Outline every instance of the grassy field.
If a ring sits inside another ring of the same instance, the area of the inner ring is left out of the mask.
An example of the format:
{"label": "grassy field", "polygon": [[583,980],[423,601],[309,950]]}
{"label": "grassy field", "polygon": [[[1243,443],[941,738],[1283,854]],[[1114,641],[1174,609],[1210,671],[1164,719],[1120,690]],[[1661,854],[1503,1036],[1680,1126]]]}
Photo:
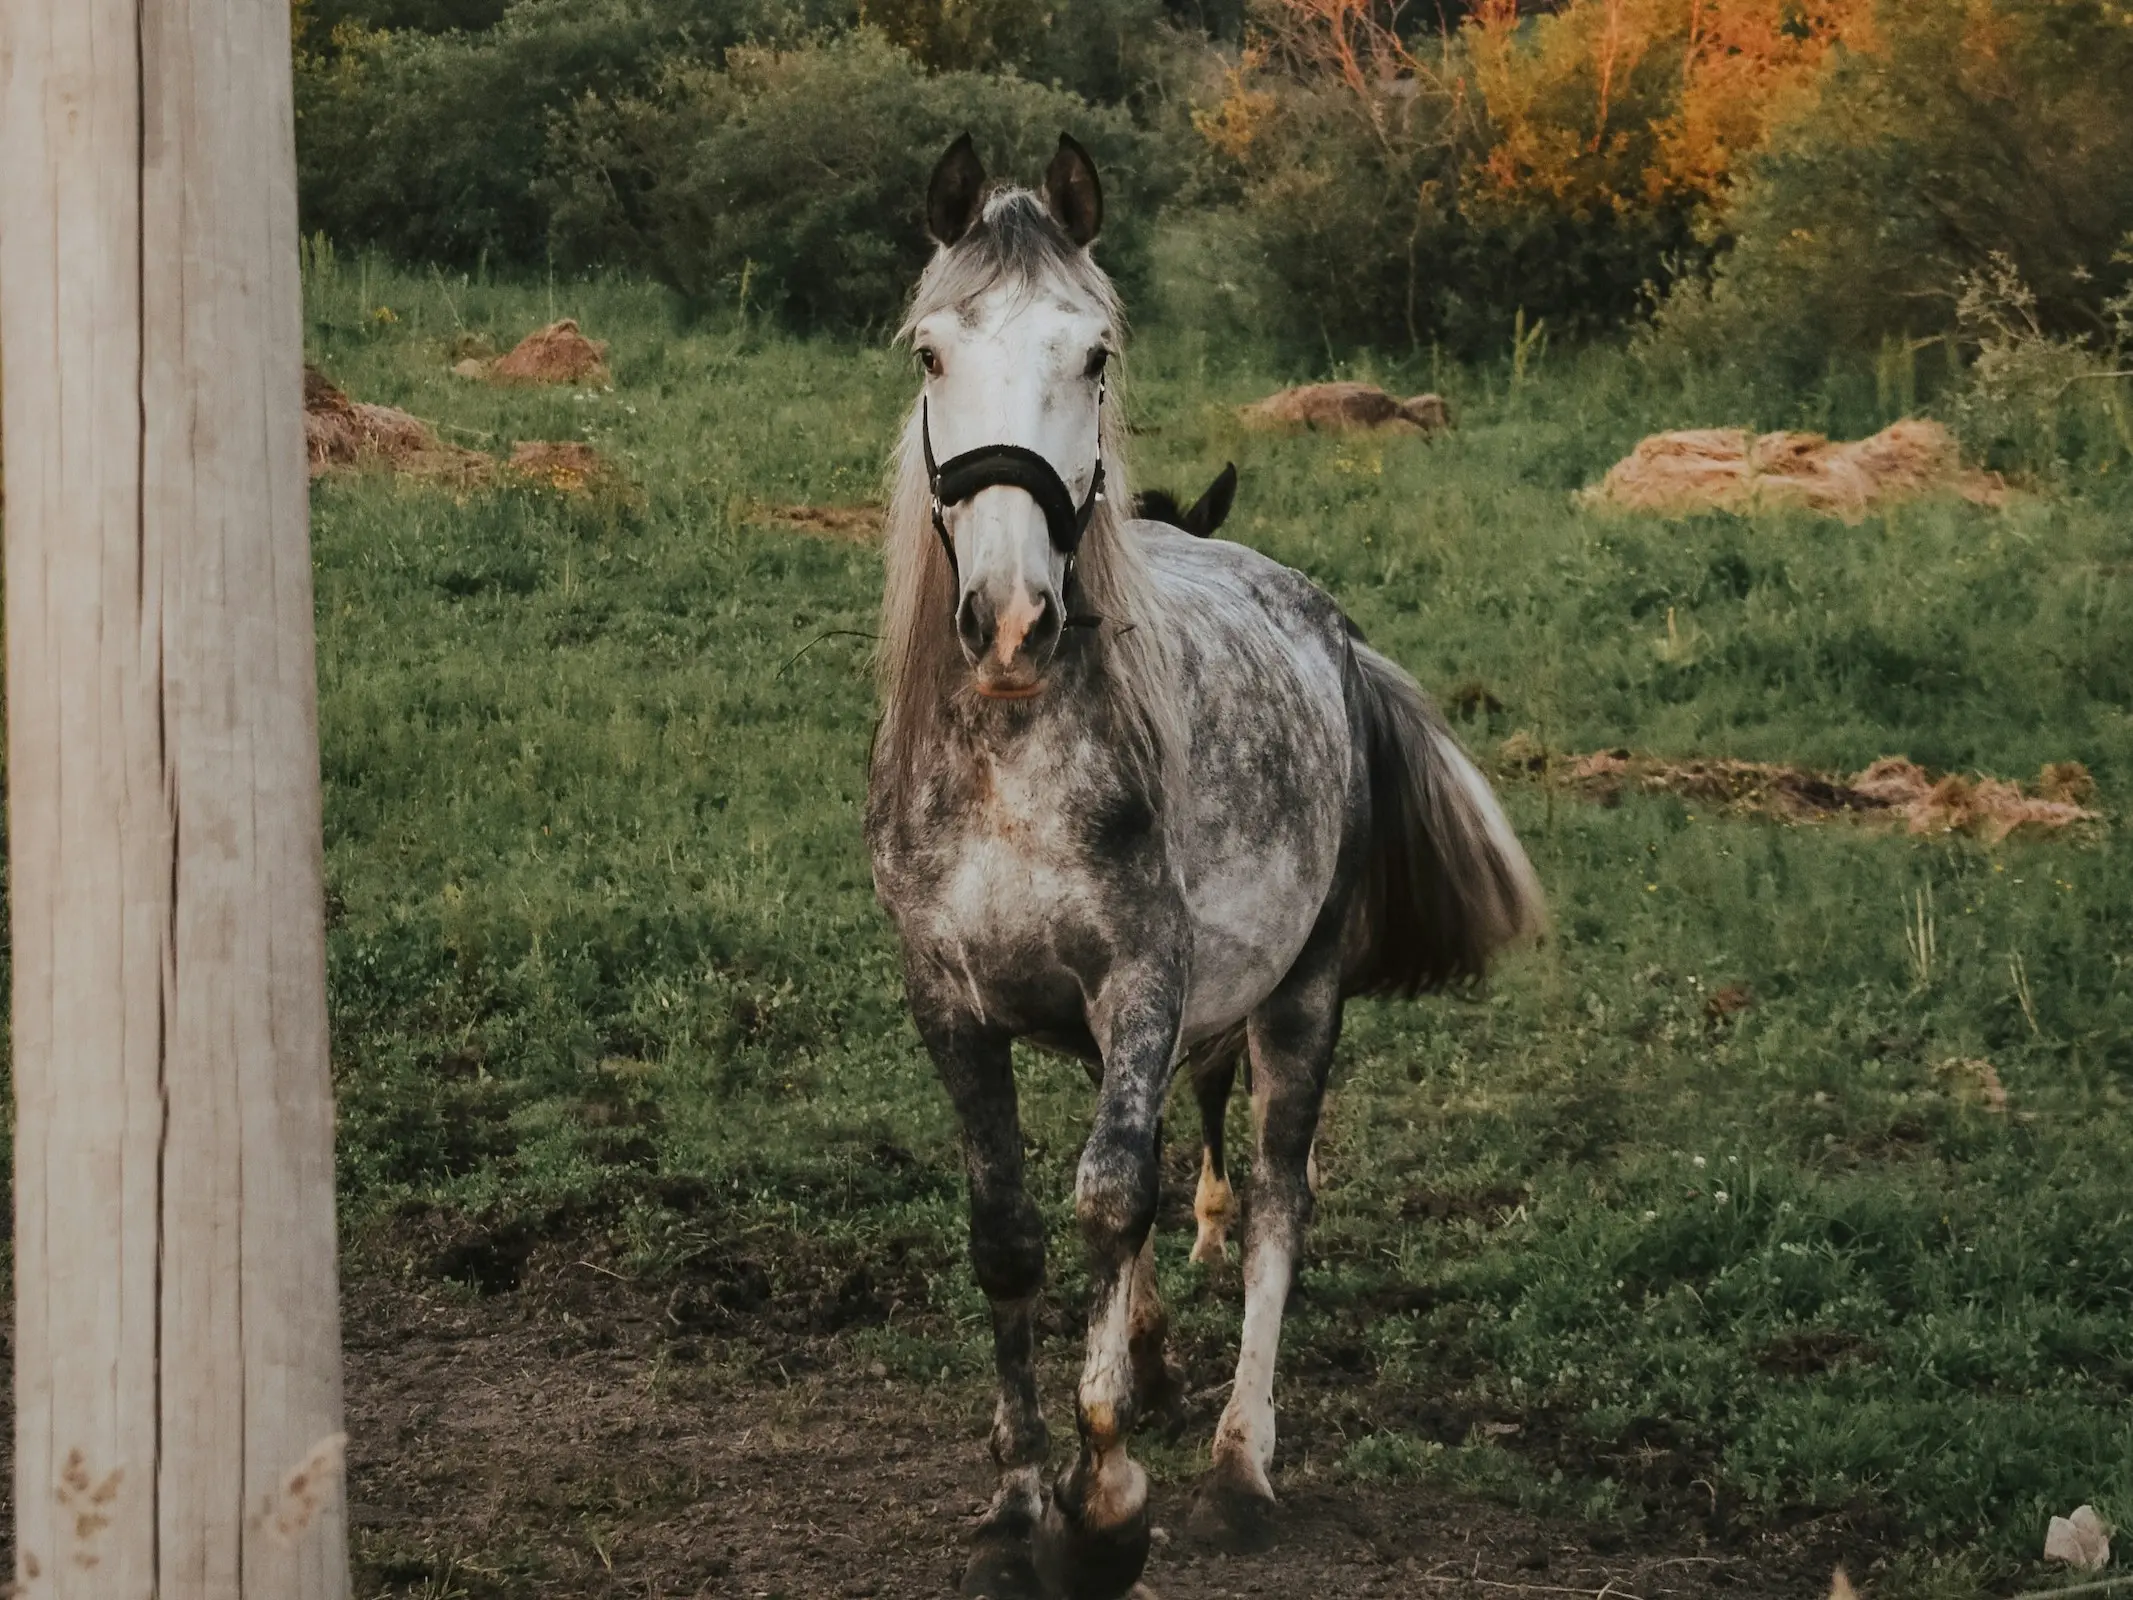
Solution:
{"label": "grassy field", "polygon": [[[913,379],[900,352],[790,340],[737,319],[682,325],[653,291],[615,283],[496,288],[341,263],[309,281],[311,355],[353,394],[448,423],[461,443],[586,437],[621,463],[636,492],[582,500],[530,488],[453,491],[365,475],[323,481],[314,495],[336,1069],[353,1274],[439,1271],[505,1289],[531,1238],[578,1227],[618,1240],[621,1271],[719,1296],[843,1305],[857,1352],[911,1375],[983,1370],[982,1305],[965,1272],[953,1123],[905,1016],[858,832],[871,708],[864,638],[878,588],[876,552],[755,520],[759,503],[865,501]],[[1837,1509],[1897,1555],[1890,1590],[1950,1592],[2023,1580],[2049,1516],[2084,1501],[2133,1524],[2133,1124],[2133,869],[2114,833],[2006,844],[1716,818],[1666,796],[1587,806],[1543,781],[1506,779],[1507,798],[1552,896],[1559,936],[1505,971],[1486,999],[1352,1009],[1322,1156],[1328,1181],[1284,1356],[1336,1474],[1442,1477],[1602,1524],[1687,1514],[1774,1527]],[[1226,408],[1291,378],[1223,339],[1154,328],[1131,357],[1138,481],[1195,489],[1228,457],[1243,469],[1232,534],[1313,575],[1426,684],[1469,707],[1460,731],[1484,759],[1516,732],[1551,747],[1779,759],[1850,771],[1883,754],[2012,777],[2078,758],[2114,811],[2133,787],[2133,489],[2105,476],[1994,512],[1936,502],[1848,526],[1800,516],[1604,519],[1569,498],[1651,427],[1737,421],[1722,396],[1653,391],[1620,355],[1545,362],[1524,374],[1399,368],[1353,374],[1450,392],[1462,427],[1436,443],[1244,436]],[[500,391],[447,376],[450,343],[470,331],[504,342],[566,313],[612,344],[613,390]],[[1065,1201],[1089,1099],[1079,1071],[1032,1055],[1022,1062],[1036,1182],[1056,1221],[1054,1286],[1071,1307],[1081,1284]],[[1233,1296],[1197,1289],[1179,1228],[1158,1245],[1188,1364],[1218,1379],[1235,1330]],[[1989,1060],[2011,1099],[1995,1112],[1950,1062]],[[1204,1436],[1150,1445],[1158,1474],[1189,1474]],[[441,1261],[415,1241],[461,1230]]]}

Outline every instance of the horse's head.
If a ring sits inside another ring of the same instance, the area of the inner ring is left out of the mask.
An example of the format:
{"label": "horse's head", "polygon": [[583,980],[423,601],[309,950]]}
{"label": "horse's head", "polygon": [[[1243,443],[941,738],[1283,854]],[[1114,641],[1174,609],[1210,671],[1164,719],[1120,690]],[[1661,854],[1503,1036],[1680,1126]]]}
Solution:
{"label": "horse's head", "polygon": [[1103,495],[1101,416],[1118,329],[1115,302],[1085,254],[1101,223],[1103,199],[1087,152],[1063,134],[1040,196],[1015,189],[987,197],[983,170],[966,134],[939,160],[928,191],[927,224],[939,247],[908,329],[924,376],[921,422],[937,533],[950,555],[956,579],[955,630],[979,692],[999,699],[1039,693],[1070,616],[1076,549]]}

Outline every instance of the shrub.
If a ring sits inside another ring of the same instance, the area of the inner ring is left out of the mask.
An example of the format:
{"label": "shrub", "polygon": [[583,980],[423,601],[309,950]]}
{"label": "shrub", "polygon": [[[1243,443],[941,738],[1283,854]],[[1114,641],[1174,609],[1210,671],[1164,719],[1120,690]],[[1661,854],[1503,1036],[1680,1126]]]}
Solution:
{"label": "shrub", "polygon": [[2060,338],[2105,334],[2107,301],[2127,287],[2128,264],[2111,260],[2114,246],[2133,223],[2133,95],[2133,25],[2090,0],[1972,0],[1965,5],[1883,5],[1873,46],[1844,53],[1823,80],[1809,110],[1780,130],[1754,162],[1727,219],[1735,239],[1708,285],[1684,285],[1663,312],[1657,353],[1728,364],[1769,388],[1797,390],[1893,341],[1913,342],[1955,332],[1959,286],[2001,254],[2032,293],[2039,333]]}
{"label": "shrub", "polygon": [[1833,45],[1864,37],[1870,0],[1689,0],[1569,0],[1551,13],[1522,23],[1514,0],[1482,0],[1461,35],[1470,65],[1467,73],[1488,121],[1488,144],[1473,188],[1477,199],[1498,204],[1543,204],[1587,215],[1607,208],[1622,214],[1689,204],[1723,208],[1735,163],[1762,146],[1772,125],[1808,95]]}
{"label": "shrub", "polygon": [[2133,392],[2121,367],[2133,338],[2133,290],[2107,305],[2113,331],[2107,349],[2099,352],[2087,338],[2052,338],[2041,325],[2036,298],[2007,256],[1995,251],[1984,270],[1963,277],[1956,299],[1956,337],[1975,354],[1944,406],[1968,453],[1996,469],[2032,476],[2059,476],[2082,464],[2105,472],[2133,450]]}
{"label": "shrub", "polygon": [[1263,308],[1267,331],[1305,348],[1416,347],[1449,335],[1456,343],[1467,317],[1451,267],[1463,241],[1457,201],[1460,134],[1442,98],[1420,94],[1363,98],[1332,87],[1293,83],[1271,90],[1240,90],[1201,126],[1241,168],[1242,217],[1276,291]]}
{"label": "shrub", "polygon": [[1264,95],[1262,108],[1249,125],[1226,104],[1226,129],[1203,117],[1203,129],[1242,148],[1241,206],[1248,229],[1278,290],[1265,309],[1267,330],[1305,348],[1332,350],[1362,347],[1417,349],[1437,342],[1468,358],[1500,354],[1519,320],[1572,336],[1610,330],[1639,308],[1648,282],[1668,256],[1695,249],[1690,206],[1677,200],[1650,207],[1576,206],[1479,194],[1476,170],[1489,145],[1461,94],[1406,79],[1364,90],[1290,83]]}
{"label": "shrub", "polygon": [[1805,13],[1781,0],[1567,0],[1548,14],[1522,19],[1513,0],[1487,0],[1432,48],[1400,32],[1398,11],[1373,0],[1260,0],[1252,45],[1217,106],[1196,118],[1211,148],[1238,172],[1246,210],[1283,290],[1274,308],[1293,334],[1325,345],[1446,342],[1466,355],[1500,350],[1520,316],[1572,336],[1611,329],[1646,304],[1653,279],[1697,265],[1710,248],[1702,217],[1724,205],[1734,166],[1806,87],[1867,0],[1832,0]]}
{"label": "shrub", "polygon": [[709,21],[684,0],[516,0],[495,27],[475,34],[373,33],[344,23],[323,50],[299,52],[297,79],[298,177],[303,226],[346,245],[371,244],[406,258],[469,262],[480,256],[539,262],[548,246],[548,210],[534,191],[546,163],[548,117],[587,95],[616,96],[645,88],[676,59],[698,59],[741,38],[786,36],[803,32],[839,7],[843,0],[752,0],[720,7]]}
{"label": "shrub", "polygon": [[315,23],[323,36],[344,28],[360,31],[407,30],[428,33],[484,30],[500,22],[507,7],[507,0],[318,0],[314,7]]}
{"label": "shrub", "polygon": [[1142,267],[1151,212],[1178,181],[1123,111],[1090,106],[1073,94],[1006,76],[926,72],[910,55],[869,29],[841,38],[792,50],[744,49],[729,52],[726,70],[677,66],[649,94],[584,98],[552,129],[555,175],[543,191],[554,203],[559,254],[575,265],[638,263],[696,303],[731,300],[747,282],[750,298],[803,327],[877,327],[895,318],[929,251],[922,225],[922,197],[932,164],[953,136],[968,129],[993,173],[1033,182],[1066,128],[1096,157],[1107,194],[1105,264],[1131,283]]}
{"label": "shrub", "polygon": [[932,71],[1008,72],[1104,103],[1122,103],[1143,89],[1154,74],[1167,36],[1163,0],[1077,0],[1069,7],[1052,0],[869,0],[862,12],[865,21]]}

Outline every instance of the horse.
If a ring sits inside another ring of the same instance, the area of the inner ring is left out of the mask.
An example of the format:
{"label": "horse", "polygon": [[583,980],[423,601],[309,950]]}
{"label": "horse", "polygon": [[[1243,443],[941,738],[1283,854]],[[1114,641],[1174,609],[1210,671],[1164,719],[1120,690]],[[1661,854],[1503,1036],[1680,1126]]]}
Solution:
{"label": "horse", "polygon": [[[1245,547],[1133,517],[1115,382],[1122,351],[1119,297],[1089,251],[1102,223],[1102,185],[1087,152],[1063,135],[1039,190],[990,186],[967,133],[938,160],[925,201],[933,252],[902,327],[920,366],[918,394],[891,465],[876,733],[864,820],[877,894],[896,930],[909,1011],[960,1122],[972,1267],[990,1308],[998,1388],[990,1439],[998,1486],[976,1529],[961,1592],[1112,1600],[1134,1587],[1150,1549],[1147,1477],[1127,1449],[1133,1428],[1170,1381],[1153,1258],[1161,1115],[1179,1073],[1192,1077],[1204,1117],[1196,1258],[1221,1257],[1232,1207],[1220,1140],[1223,1113],[1244,1054],[1257,1137],[1246,1221],[1241,1351],[1189,1527],[1234,1549],[1262,1547],[1273,1531],[1274,1371],[1283,1309],[1315,1193],[1314,1142],[1345,1000],[1468,985],[1545,918],[1537,879],[1495,797],[1423,692],[1303,576]],[[1095,1085],[1095,1110],[1075,1174],[1074,1209],[1094,1284],[1075,1399],[1078,1452],[1051,1482],[1034,1359],[1046,1229],[1027,1191],[1011,1047],[1017,1038],[1081,1060]]]}
{"label": "horse", "polygon": [[1134,520],[1163,522],[1200,537],[1211,537],[1225,521],[1232,507],[1238,483],[1237,471],[1234,462],[1227,463],[1200,498],[1189,507],[1182,507],[1174,495],[1162,489],[1148,489],[1137,492],[1131,501]]}

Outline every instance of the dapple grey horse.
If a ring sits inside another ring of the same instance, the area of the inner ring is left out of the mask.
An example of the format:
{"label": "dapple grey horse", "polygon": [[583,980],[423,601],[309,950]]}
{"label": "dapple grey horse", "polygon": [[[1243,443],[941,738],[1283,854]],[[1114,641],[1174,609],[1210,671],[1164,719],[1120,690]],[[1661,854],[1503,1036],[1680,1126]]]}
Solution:
{"label": "dapple grey horse", "polygon": [[[974,1272],[991,1306],[999,1390],[991,1443],[1000,1478],[963,1581],[965,1594],[1119,1597],[1139,1579],[1149,1548],[1146,1475],[1127,1453],[1134,1422],[1167,1376],[1152,1254],[1162,1108],[1181,1068],[1196,1081],[1205,1133],[1196,1258],[1221,1255],[1230,1209],[1219,1129],[1242,1051],[1258,1133],[1248,1201],[1241,1352],[1193,1525],[1240,1546],[1263,1538],[1273,1505],[1274,1373],[1281,1317],[1314,1195],[1313,1143],[1346,998],[1416,993],[1479,978],[1494,953],[1539,929],[1544,912],[1532,870],[1489,788],[1411,677],[1365,644],[1331,599],[1299,574],[1241,546],[1129,517],[1123,426],[1112,387],[1122,329],[1115,292],[1089,254],[1103,211],[1097,171],[1065,137],[1039,191],[989,187],[967,135],[939,161],[926,203],[936,249],[905,325],[924,377],[902,444],[887,531],[880,724],[871,763],[867,829],[878,892],[900,935],[909,1007],[962,1124]],[[1019,1037],[1080,1057],[1097,1085],[1073,1199],[1095,1283],[1076,1402],[1079,1451],[1052,1484],[1033,1362],[1046,1229],[1027,1191],[1010,1044]]]}

